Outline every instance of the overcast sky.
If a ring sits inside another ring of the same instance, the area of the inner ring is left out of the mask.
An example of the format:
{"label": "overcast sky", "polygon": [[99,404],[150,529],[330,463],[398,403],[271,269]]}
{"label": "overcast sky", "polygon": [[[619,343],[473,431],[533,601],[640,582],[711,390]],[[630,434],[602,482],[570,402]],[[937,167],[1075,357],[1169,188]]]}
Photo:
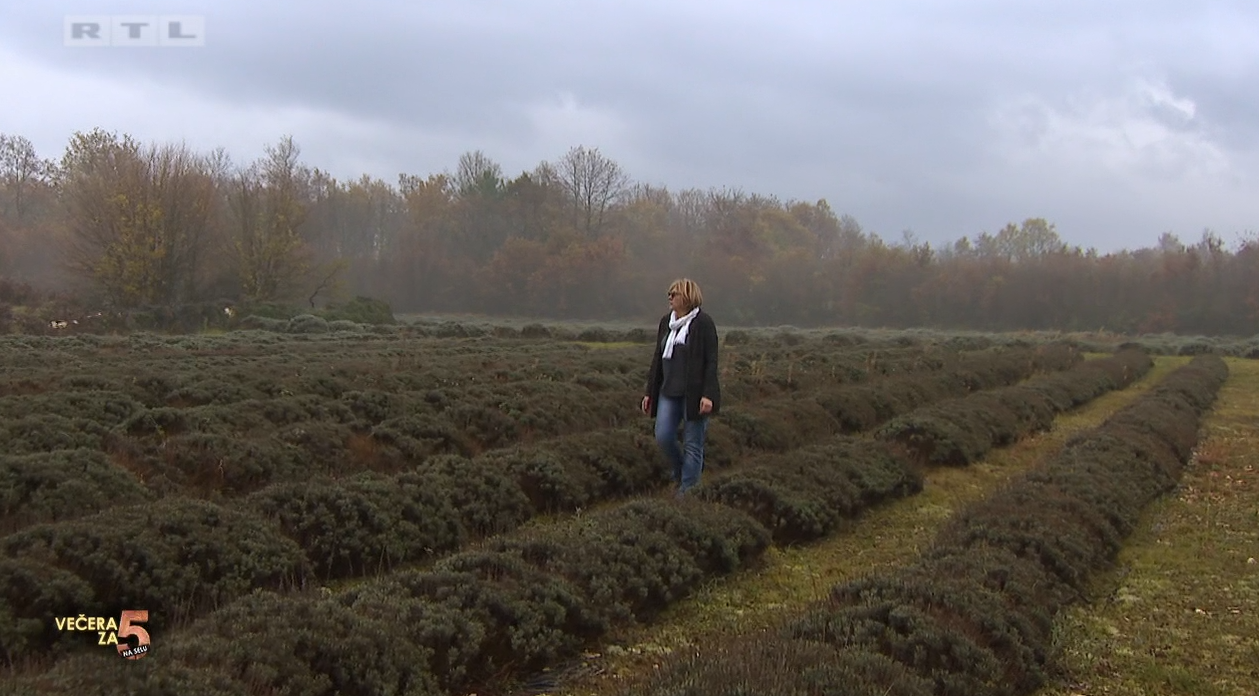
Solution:
{"label": "overcast sky", "polygon": [[[1153,246],[1164,231],[1195,242],[1208,227],[1230,243],[1259,227],[1259,1],[1161,0],[830,0],[595,0],[276,2],[149,0],[0,0],[0,133],[27,136],[44,157],[57,158],[73,132],[100,127],[152,143],[183,141],[202,151],[224,146],[238,163],[248,163],[285,134],[295,137],[305,162],[345,179],[369,174],[395,184],[399,173],[426,175],[455,169],[460,153],[480,148],[512,177],[581,144],[615,159],[636,180],[671,188],[729,188],[809,202],[821,198],[889,241],[899,241],[904,230],[937,244],[1033,217],[1048,218],[1067,242],[1104,251]],[[75,48],[64,45],[66,15],[199,15],[205,22],[205,46],[197,48]]]}

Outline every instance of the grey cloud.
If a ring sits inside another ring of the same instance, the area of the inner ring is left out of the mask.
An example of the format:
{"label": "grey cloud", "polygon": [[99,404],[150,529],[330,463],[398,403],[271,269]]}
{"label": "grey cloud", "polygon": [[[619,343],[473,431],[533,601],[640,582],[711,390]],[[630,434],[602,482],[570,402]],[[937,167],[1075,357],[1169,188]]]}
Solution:
{"label": "grey cloud", "polygon": [[[1091,126],[1120,139],[1126,125],[1087,113],[1145,79],[1196,105],[1191,118],[1166,101],[1119,114],[1218,145],[1237,178],[1254,180],[1259,53],[1248,40],[1259,26],[1259,6],[1242,2],[1011,2],[988,0],[953,3],[695,2],[678,3],[466,2],[432,0],[422,3],[293,3],[290,7],[205,1],[180,12],[205,14],[208,37],[205,50],[150,52],[66,50],[59,42],[62,14],[95,11],[69,2],[13,3],[0,30],[0,43],[53,66],[108,78],[153,80],[236,104],[309,107],[413,133],[424,145],[367,140],[343,161],[376,162],[382,178],[417,169],[419,149],[450,154],[478,148],[522,168],[611,128],[608,142],[583,141],[625,162],[634,177],[668,186],[727,186],[789,198],[825,198],[890,239],[911,227],[924,239],[946,240],[1035,215],[1057,218],[1063,235],[1140,244],[1156,240],[1159,221],[1144,200],[1177,173],[1139,166],[1141,153],[1113,152],[1124,164],[1108,171],[1037,150],[1047,136],[1088,139]],[[1256,206],[1235,195],[1171,219],[1235,226],[1255,217]],[[567,144],[559,105],[569,94],[582,117],[614,125],[573,126]],[[995,127],[993,115],[1032,98],[1020,115],[1021,137]],[[1164,168],[1186,144],[1173,140],[1154,146]],[[134,1],[108,10],[145,12],[155,3]],[[1185,185],[1184,196],[1198,196],[1200,182]],[[92,108],[84,105],[84,128],[92,126]]]}

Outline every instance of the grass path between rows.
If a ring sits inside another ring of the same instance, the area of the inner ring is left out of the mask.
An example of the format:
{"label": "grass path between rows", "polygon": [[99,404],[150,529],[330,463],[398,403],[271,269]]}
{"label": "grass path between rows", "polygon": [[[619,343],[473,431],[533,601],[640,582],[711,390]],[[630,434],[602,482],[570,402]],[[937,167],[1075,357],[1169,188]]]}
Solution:
{"label": "grass path between rows", "polygon": [[1063,616],[1057,644],[1064,673],[1060,683],[1041,691],[1037,696],[1253,696],[1259,693],[1259,361],[1228,359],[1230,374],[1205,422],[1202,441],[1177,491],[1152,505],[1120,554],[1114,570],[1094,583],[1091,604],[1078,606]]}
{"label": "grass path between rows", "polygon": [[550,696],[611,696],[634,677],[654,669],[662,657],[676,651],[701,648],[708,636],[748,633],[773,625],[824,596],[833,585],[912,560],[933,537],[941,522],[968,503],[986,496],[1004,482],[1062,446],[1070,436],[1096,426],[1166,376],[1172,370],[1188,362],[1188,358],[1158,357],[1150,374],[1124,391],[1112,392],[1056,420],[1052,430],[1032,436],[1011,447],[992,451],[987,458],[966,468],[940,468],[928,470],[923,493],[870,510],[847,529],[817,543],[783,549],[771,547],[760,566],[714,582],[669,609],[651,624],[624,629],[607,637],[602,652],[586,654],[580,662],[556,669],[550,691],[520,690],[514,695],[543,694]]}

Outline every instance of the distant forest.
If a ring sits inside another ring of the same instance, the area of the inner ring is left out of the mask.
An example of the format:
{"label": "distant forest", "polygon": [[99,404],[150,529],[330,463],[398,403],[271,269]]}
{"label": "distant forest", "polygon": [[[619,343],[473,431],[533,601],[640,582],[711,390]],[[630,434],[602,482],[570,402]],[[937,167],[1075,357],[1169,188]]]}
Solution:
{"label": "distant forest", "polygon": [[281,138],[253,163],[235,163],[221,150],[201,154],[181,144],[147,144],[99,129],[75,134],[58,160],[42,159],[22,135],[0,135],[0,312],[53,292],[86,308],[120,310],[224,301],[311,306],[358,295],[387,300],[396,312],[472,313],[561,319],[655,321],[666,309],[667,282],[686,275],[702,284],[707,308],[724,325],[845,325],[993,330],[1043,329],[1250,336],[1259,333],[1259,240],[1249,236],[1230,247],[1211,231],[1189,244],[1164,233],[1153,248],[1104,254],[1063,243],[1051,222],[1036,217],[935,248],[910,236],[889,244],[822,200],[804,203],[733,190],[671,190],[637,182],[601,151],[580,146],[511,179],[480,150],[462,155],[453,173],[341,181],[303,162],[293,138]]}

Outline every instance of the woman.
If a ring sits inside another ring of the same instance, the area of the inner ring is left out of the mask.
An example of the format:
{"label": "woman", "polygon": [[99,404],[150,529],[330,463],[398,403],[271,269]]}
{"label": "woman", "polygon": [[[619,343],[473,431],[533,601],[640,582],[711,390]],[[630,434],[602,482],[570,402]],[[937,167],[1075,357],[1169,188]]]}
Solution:
{"label": "woman", "polygon": [[[642,405],[643,413],[656,417],[655,434],[658,445],[672,467],[672,478],[678,485],[676,496],[680,497],[689,489],[698,484],[703,466],[705,436],[709,417],[718,413],[720,405],[720,391],[718,381],[718,338],[714,322],[709,315],[700,309],[703,300],[699,286],[692,280],[684,278],[673,282],[668,291],[671,312],[661,319]],[[678,429],[682,425],[682,448],[679,450]]]}

